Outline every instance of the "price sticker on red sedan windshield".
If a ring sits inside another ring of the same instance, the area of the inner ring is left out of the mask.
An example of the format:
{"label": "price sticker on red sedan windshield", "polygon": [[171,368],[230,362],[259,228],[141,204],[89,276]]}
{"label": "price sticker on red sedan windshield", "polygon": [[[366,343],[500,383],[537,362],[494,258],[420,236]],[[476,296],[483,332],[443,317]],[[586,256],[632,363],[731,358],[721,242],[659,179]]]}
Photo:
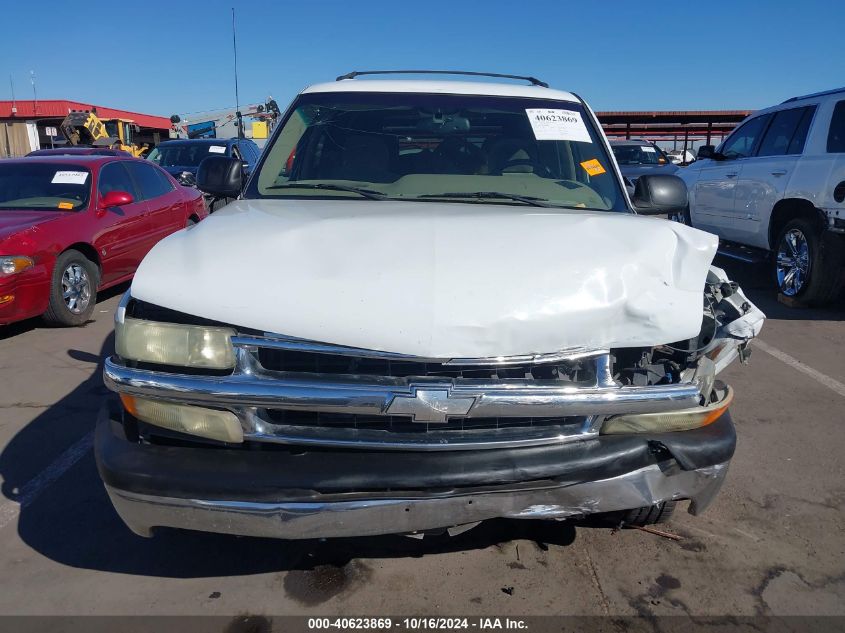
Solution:
{"label": "price sticker on red sedan windshield", "polygon": [[52,179],[51,183],[56,184],[85,184],[89,172],[85,171],[57,171]]}
{"label": "price sticker on red sedan windshield", "polygon": [[526,109],[526,113],[529,119],[536,140],[552,140],[573,141],[591,143],[591,139],[580,112],[561,109]]}

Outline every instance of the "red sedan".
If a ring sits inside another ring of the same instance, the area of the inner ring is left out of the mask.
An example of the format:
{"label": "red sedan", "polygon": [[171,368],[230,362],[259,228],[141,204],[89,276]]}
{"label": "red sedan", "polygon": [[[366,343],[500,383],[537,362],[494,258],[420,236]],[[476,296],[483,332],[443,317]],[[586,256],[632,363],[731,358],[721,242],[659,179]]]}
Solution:
{"label": "red sedan", "polygon": [[56,324],[79,325],[87,322],[94,309],[97,291],[130,279],[144,256],[159,240],[204,218],[207,214],[199,191],[181,186],[165,171],[146,161],[120,156],[73,156],[34,157],[0,161],[0,325],[39,315]]}

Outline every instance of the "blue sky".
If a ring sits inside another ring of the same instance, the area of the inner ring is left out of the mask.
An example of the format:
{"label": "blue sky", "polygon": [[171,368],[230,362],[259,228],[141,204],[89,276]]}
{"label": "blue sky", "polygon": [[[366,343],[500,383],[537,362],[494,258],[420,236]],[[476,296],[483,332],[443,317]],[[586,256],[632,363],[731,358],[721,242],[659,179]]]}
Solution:
{"label": "blue sky", "polygon": [[180,0],[140,2],[8,2],[3,10],[4,29],[0,41],[0,99],[10,99],[9,75],[13,77],[17,99],[31,98],[30,70],[36,73],[39,99],[64,98],[162,115],[233,106],[231,6],[237,11],[241,102],[256,102],[271,93],[283,108],[301,88],[353,70],[397,67],[464,69],[535,75],[557,87],[577,92],[598,110],[756,109],[796,95],[845,85],[845,51],[842,46],[845,3],[837,1],[703,2],[617,2],[610,0],[519,2],[504,0],[436,2],[332,0],[269,3]]}

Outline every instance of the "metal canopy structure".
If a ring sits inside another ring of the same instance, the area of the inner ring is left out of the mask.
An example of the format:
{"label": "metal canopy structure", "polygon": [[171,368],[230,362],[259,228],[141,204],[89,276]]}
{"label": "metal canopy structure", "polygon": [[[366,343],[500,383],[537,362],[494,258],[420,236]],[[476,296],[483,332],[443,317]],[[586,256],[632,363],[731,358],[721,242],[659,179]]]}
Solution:
{"label": "metal canopy structure", "polygon": [[723,139],[746,117],[754,111],[750,110],[722,110],[720,111],[614,111],[598,112],[597,115],[607,136],[612,139],[622,139],[641,138],[656,141],[672,141],[676,144],[682,141],[685,149],[690,142],[703,141],[707,144],[712,144]]}

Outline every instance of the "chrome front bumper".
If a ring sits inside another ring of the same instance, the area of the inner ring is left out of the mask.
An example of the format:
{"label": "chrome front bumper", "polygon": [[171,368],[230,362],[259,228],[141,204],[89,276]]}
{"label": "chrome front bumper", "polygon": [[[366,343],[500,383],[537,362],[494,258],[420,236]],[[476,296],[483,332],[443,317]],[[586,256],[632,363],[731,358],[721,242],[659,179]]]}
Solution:
{"label": "chrome front bumper", "polygon": [[104,381],[108,388],[119,393],[196,405],[227,408],[256,407],[366,415],[388,415],[394,399],[413,398],[421,390],[447,391],[451,399],[473,401],[462,417],[473,418],[506,417],[555,417],[647,413],[686,409],[697,406],[701,395],[698,385],[690,383],[647,386],[619,386],[610,380],[587,386],[573,386],[566,383],[547,384],[531,381],[516,381],[493,383],[469,379],[438,380],[435,376],[404,381],[372,377],[343,377],[319,374],[281,374],[277,372],[245,372],[223,377],[184,375],[130,368],[111,358],[105,360]]}
{"label": "chrome front bumper", "polygon": [[465,525],[496,518],[535,519],[561,519],[647,506],[672,499],[691,499],[690,512],[696,515],[708,506],[720,488],[729,464],[723,463],[694,470],[681,470],[672,461],[648,466],[611,478],[566,485],[412,498],[357,498],[353,500],[278,503],[189,499],[147,495],[125,491],[106,485],[109,496],[120,517],[138,535],[149,537],[157,526],[228,534],[289,539],[304,539],[410,533],[433,529]]}

